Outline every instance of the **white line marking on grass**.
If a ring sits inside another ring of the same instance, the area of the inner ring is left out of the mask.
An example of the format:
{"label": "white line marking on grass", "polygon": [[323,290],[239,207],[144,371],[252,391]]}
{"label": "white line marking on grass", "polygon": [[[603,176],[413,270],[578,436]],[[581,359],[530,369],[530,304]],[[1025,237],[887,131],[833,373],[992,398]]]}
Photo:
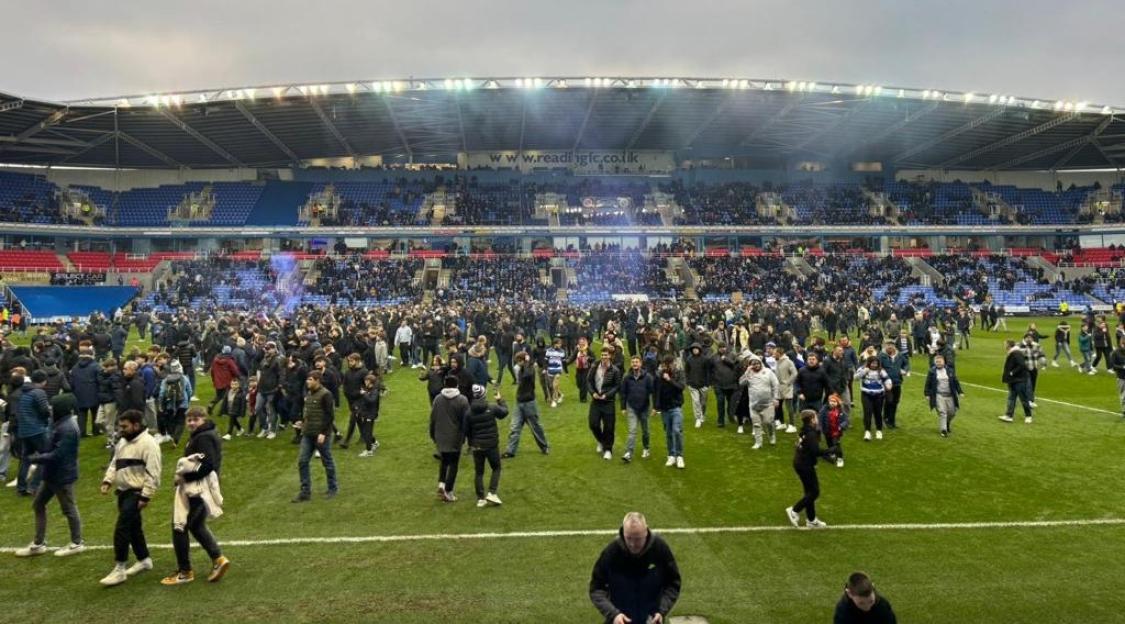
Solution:
{"label": "white line marking on grass", "polygon": [[[223,547],[276,546],[334,544],[481,540],[513,538],[544,538],[612,536],[618,534],[616,529],[598,529],[594,530],[569,530],[492,533],[417,534],[266,539],[262,540],[219,540]],[[1090,526],[1125,526],[1125,518],[1103,518],[1097,519],[991,522],[910,523],[892,524],[850,524],[832,525],[826,530],[839,531],[921,531],[1055,528]],[[691,527],[658,529],[656,533],[665,534],[699,535],[726,533],[767,533],[796,531],[789,524],[720,527]],[[114,546],[106,544],[87,545],[87,550],[111,550]],[[171,544],[149,544],[150,549],[172,549]],[[17,547],[2,547],[0,553],[15,553]]]}
{"label": "white line marking on grass", "polygon": [[[1036,402],[1041,401],[1097,412],[1119,416],[1121,413],[1112,411],[1068,402],[1055,400],[1041,397],[1036,397]],[[977,384],[962,382],[963,385],[1007,394],[1008,390]]]}

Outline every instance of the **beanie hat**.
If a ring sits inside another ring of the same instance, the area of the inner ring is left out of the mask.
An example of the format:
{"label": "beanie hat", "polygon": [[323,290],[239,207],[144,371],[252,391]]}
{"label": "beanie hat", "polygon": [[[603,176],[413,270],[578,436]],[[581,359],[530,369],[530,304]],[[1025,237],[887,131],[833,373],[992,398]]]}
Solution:
{"label": "beanie hat", "polygon": [[485,394],[485,387],[475,383],[472,387],[472,392],[473,398],[477,399],[484,398]]}
{"label": "beanie hat", "polygon": [[222,348],[222,353],[223,355],[227,355],[231,354],[232,350],[230,345],[224,345]]}

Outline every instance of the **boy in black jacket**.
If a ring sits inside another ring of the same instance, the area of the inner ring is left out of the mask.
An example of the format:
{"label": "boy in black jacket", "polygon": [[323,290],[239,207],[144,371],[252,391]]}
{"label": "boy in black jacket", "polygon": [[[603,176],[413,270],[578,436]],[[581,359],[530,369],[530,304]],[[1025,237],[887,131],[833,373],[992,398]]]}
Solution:
{"label": "boy in black jacket", "polygon": [[220,405],[220,416],[225,415],[229,417],[228,432],[223,436],[223,440],[231,440],[236,429],[239,437],[243,436],[245,432],[239,420],[246,414],[247,402],[246,391],[242,388],[241,381],[237,378],[232,378],[230,386]]}
{"label": "boy in black jacket", "polygon": [[[475,384],[472,388],[473,396],[463,429],[466,433],[467,443],[473,454],[475,473],[475,487],[478,500],[477,507],[484,507],[490,504],[498,506],[503,503],[497,494],[501,471],[501,465],[499,451],[499,435],[497,421],[506,417],[509,412],[506,404],[498,392],[495,396],[496,401],[495,405],[489,405],[485,396],[485,386]],[[486,495],[483,484],[484,467],[486,459],[491,470],[489,487]]]}

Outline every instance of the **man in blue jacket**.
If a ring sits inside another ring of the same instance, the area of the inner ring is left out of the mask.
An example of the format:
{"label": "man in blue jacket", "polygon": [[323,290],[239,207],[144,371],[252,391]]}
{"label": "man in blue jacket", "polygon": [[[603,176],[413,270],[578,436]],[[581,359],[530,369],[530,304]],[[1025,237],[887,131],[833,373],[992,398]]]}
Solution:
{"label": "man in blue jacket", "polygon": [[624,376],[619,393],[621,406],[627,418],[628,432],[625,452],[621,459],[627,463],[631,461],[636,441],[636,431],[639,423],[642,433],[642,458],[647,459],[650,455],[649,411],[654,387],[654,380],[643,367],[640,355],[632,355],[630,371]]}
{"label": "man in blue jacket", "polygon": [[95,417],[100,404],[98,396],[98,383],[100,367],[94,359],[94,352],[91,346],[80,346],[78,360],[70,372],[70,384],[77,400],[79,433],[81,437],[86,437],[87,433],[86,424],[89,423],[93,432]]}
{"label": "man in blue jacket", "polygon": [[46,507],[51,498],[57,497],[64,516],[68,521],[71,539],[68,545],[55,551],[56,556],[64,557],[82,552],[85,548],[82,533],[81,519],[75,502],[74,485],[78,478],[78,448],[79,432],[76,417],[71,413],[53,420],[50,429],[50,441],[43,451],[26,456],[25,462],[37,465],[42,477],[42,481],[37,491],[32,505],[36,522],[34,541],[27,547],[15,551],[17,557],[31,557],[45,553],[47,549],[45,542],[47,520]]}
{"label": "man in blue jacket", "polygon": [[42,371],[35,371],[23,387],[18,406],[18,436],[22,453],[17,482],[17,490],[20,495],[29,496],[36,492],[41,481],[41,475],[37,473],[29,476],[30,463],[27,458],[46,449],[48,441],[47,435],[51,412],[48,398],[43,388],[47,375]]}

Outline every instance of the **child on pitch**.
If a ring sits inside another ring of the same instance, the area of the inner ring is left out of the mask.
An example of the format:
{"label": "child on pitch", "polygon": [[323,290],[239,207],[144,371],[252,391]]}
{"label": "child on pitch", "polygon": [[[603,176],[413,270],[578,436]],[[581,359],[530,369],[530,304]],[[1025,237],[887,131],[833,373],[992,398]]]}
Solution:
{"label": "child on pitch", "polygon": [[822,407],[819,414],[820,428],[828,448],[836,447],[836,466],[840,468],[844,467],[844,455],[840,443],[843,434],[850,426],[850,418],[842,399],[838,394],[834,393],[828,397],[827,404]]}

